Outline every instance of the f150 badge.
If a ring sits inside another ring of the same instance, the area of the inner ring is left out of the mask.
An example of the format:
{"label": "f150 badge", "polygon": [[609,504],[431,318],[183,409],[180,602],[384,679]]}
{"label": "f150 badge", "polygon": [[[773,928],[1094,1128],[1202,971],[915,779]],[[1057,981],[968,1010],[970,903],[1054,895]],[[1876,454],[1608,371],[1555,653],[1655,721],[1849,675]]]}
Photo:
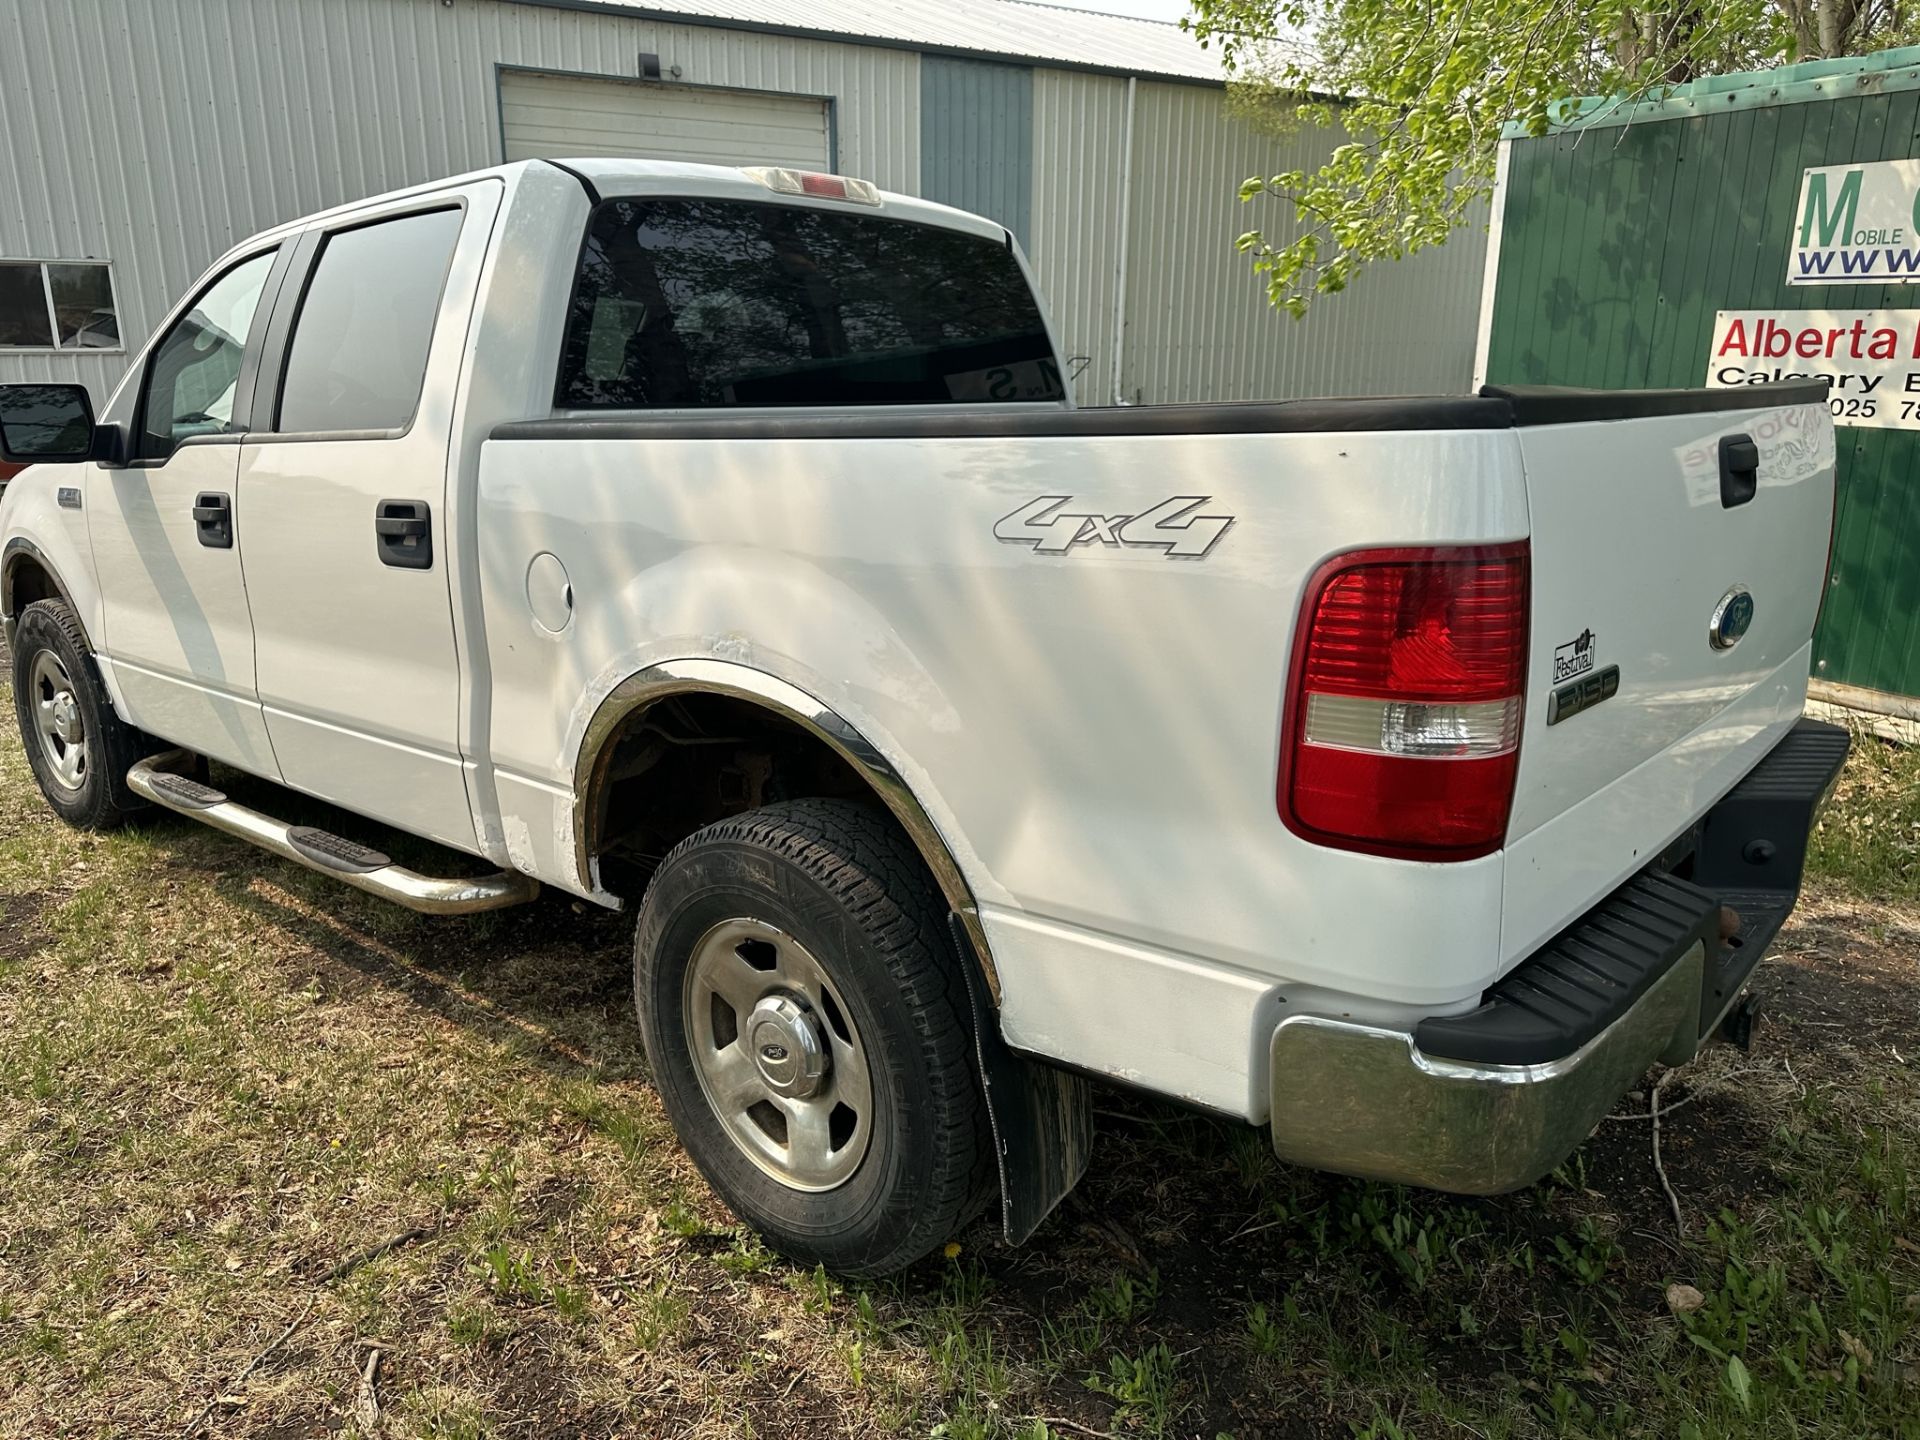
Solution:
{"label": "f150 badge", "polygon": [[1176,496],[1135,514],[1105,514],[1069,509],[1073,496],[1041,496],[1025,504],[996,523],[993,533],[1001,542],[1030,545],[1040,554],[1066,554],[1075,547],[1094,543],[1116,547],[1158,548],[1171,557],[1198,559],[1208,554],[1237,518],[1230,515],[1200,515],[1192,513],[1210,502],[1210,496]]}
{"label": "f150 badge", "polygon": [[1613,697],[1619,691],[1620,669],[1614,664],[1595,672],[1596,636],[1590,627],[1568,642],[1555,647],[1553,658],[1553,682],[1556,688],[1550,693],[1546,723],[1551,726]]}

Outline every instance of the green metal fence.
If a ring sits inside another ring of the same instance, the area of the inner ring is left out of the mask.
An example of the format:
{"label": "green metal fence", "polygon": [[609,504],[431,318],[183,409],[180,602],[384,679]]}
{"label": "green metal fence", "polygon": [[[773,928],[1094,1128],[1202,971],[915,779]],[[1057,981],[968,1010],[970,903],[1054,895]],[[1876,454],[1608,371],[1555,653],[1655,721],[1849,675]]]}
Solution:
{"label": "green metal fence", "polygon": [[[1543,138],[1509,134],[1503,208],[1497,211],[1497,267],[1485,355],[1486,380],[1609,387],[1700,386],[1705,376],[1716,311],[1773,307],[1841,311],[1920,308],[1920,284],[1787,287],[1787,253],[1805,168],[1920,156],[1920,48],[1697,83],[1648,104],[1578,101],[1574,118]],[[1814,679],[1835,687],[1829,697],[1910,715],[1920,692],[1920,430],[1838,429],[1839,498],[1829,590],[1814,648]]]}

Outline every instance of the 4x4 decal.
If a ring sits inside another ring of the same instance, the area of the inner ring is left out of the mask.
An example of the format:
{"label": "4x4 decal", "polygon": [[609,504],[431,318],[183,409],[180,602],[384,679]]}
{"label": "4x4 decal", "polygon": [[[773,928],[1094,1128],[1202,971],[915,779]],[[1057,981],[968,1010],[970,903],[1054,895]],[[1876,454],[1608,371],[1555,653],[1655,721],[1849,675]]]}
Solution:
{"label": "4x4 decal", "polygon": [[1029,545],[1040,554],[1065,554],[1078,545],[1094,544],[1158,549],[1173,557],[1196,559],[1204,557],[1235,522],[1232,515],[1197,515],[1192,513],[1210,501],[1210,496],[1176,496],[1135,514],[1106,514],[1066,510],[1072,496],[1039,496],[997,522],[992,533],[1002,542]]}

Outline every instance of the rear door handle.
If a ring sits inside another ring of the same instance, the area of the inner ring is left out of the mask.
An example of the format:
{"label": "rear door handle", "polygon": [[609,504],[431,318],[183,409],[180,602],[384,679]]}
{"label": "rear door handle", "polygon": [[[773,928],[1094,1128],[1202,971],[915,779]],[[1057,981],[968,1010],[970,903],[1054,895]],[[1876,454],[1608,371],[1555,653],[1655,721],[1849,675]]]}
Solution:
{"label": "rear door handle", "polygon": [[1723,508],[1732,508],[1752,501],[1757,493],[1758,448],[1749,434],[1735,434],[1722,437],[1719,444],[1721,496]]}
{"label": "rear door handle", "polygon": [[192,510],[199,542],[203,546],[211,548],[233,548],[232,500],[228,494],[219,492],[204,492],[197,495]]}
{"label": "rear door handle", "polygon": [[388,499],[377,502],[375,520],[376,547],[381,563],[391,567],[421,569],[431,568],[433,556],[430,513],[430,506],[425,501]]}

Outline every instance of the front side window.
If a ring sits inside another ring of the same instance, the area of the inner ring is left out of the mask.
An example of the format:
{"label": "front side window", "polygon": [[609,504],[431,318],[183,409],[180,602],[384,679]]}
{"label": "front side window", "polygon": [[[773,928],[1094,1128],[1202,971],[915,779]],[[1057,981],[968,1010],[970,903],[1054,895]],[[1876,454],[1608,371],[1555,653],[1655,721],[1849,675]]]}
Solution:
{"label": "front side window", "polygon": [[447,208],[365,225],[327,236],[294,326],[282,389],[278,429],[294,433],[402,430],[410,424],[422,391],[434,325],[464,214],[459,208]]}
{"label": "front side window", "polygon": [[239,263],[210,285],[154,349],[142,395],[140,457],[165,460],[185,438],[232,432],[236,388],[248,338],[276,252],[269,251]]}
{"label": "front side window", "polygon": [[819,406],[1061,400],[1063,389],[1040,312],[1010,248],[1000,240],[875,215],[756,202],[704,199],[633,199],[604,203],[592,219],[568,320],[557,400],[565,408],[673,408],[800,405]]}
{"label": "front side window", "polygon": [[109,266],[99,262],[40,262],[0,261],[0,348],[120,349],[121,345]]}

